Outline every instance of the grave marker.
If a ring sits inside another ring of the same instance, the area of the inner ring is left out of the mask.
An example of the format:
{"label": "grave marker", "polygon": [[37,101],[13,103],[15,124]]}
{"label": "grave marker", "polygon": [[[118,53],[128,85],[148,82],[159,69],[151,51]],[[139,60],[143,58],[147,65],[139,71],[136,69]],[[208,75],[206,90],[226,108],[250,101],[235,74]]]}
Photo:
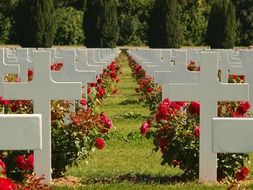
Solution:
{"label": "grave marker", "polygon": [[34,109],[34,113],[42,114],[42,150],[38,150],[34,152],[36,162],[35,163],[35,172],[39,175],[45,175],[45,181],[49,183],[51,179],[51,115],[51,100],[60,99],[72,100],[81,99],[81,83],[73,83],[69,82],[67,83],[53,82],[50,75],[50,65],[51,63],[50,52],[40,51],[34,51],[31,56],[34,63],[34,78],[31,82],[9,83],[2,83],[1,86],[2,91],[2,95],[5,99],[16,100],[33,100]]}
{"label": "grave marker", "polygon": [[163,92],[164,90],[163,98],[169,98],[174,101],[183,101],[187,100],[192,101],[200,101],[201,106],[200,111],[200,125],[201,129],[200,142],[200,149],[199,164],[200,168],[199,177],[201,181],[210,181],[215,182],[217,177],[216,164],[217,166],[217,156],[212,150],[212,118],[217,117],[217,101],[231,101],[248,100],[248,84],[226,84],[218,82],[217,74],[218,70],[217,62],[218,60],[217,53],[211,52],[203,52],[200,56],[200,63],[201,67],[200,78],[199,82],[195,84],[172,84],[164,85]]}

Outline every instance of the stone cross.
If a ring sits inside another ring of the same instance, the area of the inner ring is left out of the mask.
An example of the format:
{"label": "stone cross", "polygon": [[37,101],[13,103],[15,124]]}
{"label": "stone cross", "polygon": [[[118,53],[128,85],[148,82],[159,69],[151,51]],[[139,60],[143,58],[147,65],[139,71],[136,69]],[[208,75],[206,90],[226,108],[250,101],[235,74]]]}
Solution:
{"label": "stone cross", "polygon": [[218,61],[219,59],[219,68],[221,71],[221,82],[223,82],[227,83],[228,81],[229,71],[232,67],[237,66],[235,67],[241,66],[240,60],[233,58],[232,60],[231,53],[232,55],[232,50],[219,49],[213,50],[217,52],[218,52],[219,56]]}
{"label": "stone cross", "polygon": [[163,98],[169,98],[174,101],[182,101],[186,100],[193,101],[200,101],[201,106],[200,113],[200,123],[201,131],[200,140],[199,171],[200,169],[199,176],[200,180],[205,182],[217,180],[217,173],[216,169],[217,161],[217,156],[212,150],[212,118],[217,117],[217,101],[233,101],[248,100],[248,84],[230,84],[220,83],[217,76],[218,70],[218,58],[217,53],[213,52],[203,52],[200,56],[200,63],[201,67],[200,78],[199,82],[194,84],[172,84],[164,85],[163,92],[164,90]]}
{"label": "stone cross", "polygon": [[230,74],[235,75],[244,75],[245,77],[245,82],[249,84],[249,101],[251,106],[251,110],[253,110],[253,52],[248,50],[241,50],[240,53],[239,58],[240,56],[241,65],[239,66],[232,66],[230,69]]}
{"label": "stone cross", "polygon": [[5,63],[5,49],[1,48],[0,49],[0,75],[1,79],[0,81],[1,83],[4,79],[5,75],[10,73],[14,73],[18,74],[19,72],[19,66],[14,64],[9,65]]}
{"label": "stone cross", "polygon": [[39,175],[45,175],[45,180],[49,183],[51,179],[51,100],[65,99],[66,100],[74,100],[81,99],[81,83],[77,83],[67,82],[63,83],[57,82],[52,81],[50,74],[50,65],[51,63],[50,52],[40,51],[34,51],[31,56],[34,63],[34,78],[31,82],[9,83],[2,83],[1,86],[2,91],[2,95],[5,99],[16,100],[33,100],[34,109],[34,113],[42,114],[42,145],[43,149],[38,151],[34,152],[36,162],[35,163],[35,167],[39,171],[34,171]]}
{"label": "stone cross", "polygon": [[[59,71],[52,71],[51,74],[53,80],[57,82],[82,82],[84,86],[88,83],[92,82],[96,82],[96,75],[95,77],[96,71],[94,70],[86,70],[88,71],[82,70],[78,70],[76,67],[76,58],[75,54],[76,54],[75,50],[61,50],[60,54],[59,54],[63,59],[63,64],[64,64],[61,70]],[[82,92],[86,94],[86,87],[85,90]]]}
{"label": "stone cross", "polygon": [[[77,52],[77,61],[76,68],[79,70],[83,70],[88,71],[93,70],[91,71],[96,71],[96,73],[97,75],[102,73],[103,71],[103,65],[91,65],[89,61],[88,63],[88,58],[87,51],[89,50],[85,49],[78,49]],[[92,58],[90,61],[92,60],[93,62]]]}
{"label": "stone cross", "polygon": [[197,82],[199,79],[199,72],[193,71],[188,71],[187,68],[187,51],[185,50],[177,50],[175,53],[175,67],[173,71],[155,71],[154,74],[154,81],[158,83],[164,84],[169,83],[190,83]]}

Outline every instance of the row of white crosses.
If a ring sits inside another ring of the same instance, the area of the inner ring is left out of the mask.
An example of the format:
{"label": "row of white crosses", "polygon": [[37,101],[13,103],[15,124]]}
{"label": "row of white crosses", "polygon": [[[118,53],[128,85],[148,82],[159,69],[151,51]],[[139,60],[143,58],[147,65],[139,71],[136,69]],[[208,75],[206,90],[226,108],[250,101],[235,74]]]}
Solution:
{"label": "row of white crosses", "polygon": [[[220,83],[218,80],[218,53],[212,52],[203,52],[199,53],[199,60],[201,67],[201,72],[189,74],[186,68],[186,52],[181,50],[176,51],[175,62],[175,66],[178,64],[184,65],[184,69],[180,69],[176,72],[167,72],[167,76],[162,76],[159,78],[159,73],[154,73],[158,78],[159,82],[165,83],[163,86],[163,98],[169,98],[175,101],[182,101],[186,100],[191,101],[200,101],[201,106],[200,113],[200,119],[201,133],[200,138],[199,179],[206,182],[215,182],[217,178],[217,153],[238,153],[253,152],[253,142],[251,136],[253,129],[253,118],[217,118],[217,101],[234,101],[249,100],[249,84],[236,84]],[[248,60],[248,62],[253,62],[252,56],[253,52],[245,52],[246,56],[241,52],[244,58],[243,61]],[[199,75],[199,79],[196,83],[196,76]]]}
{"label": "row of white crosses", "polygon": [[[35,161],[34,170],[35,173],[40,176],[45,175],[45,182],[49,183],[51,179],[51,119],[50,115],[51,105],[51,100],[56,100],[60,99],[69,100],[77,100],[81,99],[81,91],[82,83],[94,81],[96,72],[95,67],[93,67],[94,71],[78,70],[75,65],[82,63],[77,63],[77,55],[76,51],[71,50],[64,50],[56,56],[56,50],[42,49],[37,50],[33,49],[16,49],[16,57],[8,57],[6,49],[0,49],[0,76],[2,80],[0,82],[0,95],[6,99],[15,100],[33,100],[34,113],[38,115],[28,115],[24,114],[20,115],[1,115],[0,122],[0,150],[34,150]],[[65,76],[61,77],[55,73],[50,71],[50,64],[58,59],[64,62],[64,69],[60,73]],[[17,73],[21,79],[21,82],[17,83],[3,82],[3,78],[8,73]],[[31,82],[27,82],[27,70],[32,65],[33,67],[34,77]],[[109,56],[107,60],[110,62],[115,55],[110,54],[118,52],[114,50],[109,52],[108,50],[103,56],[105,62],[108,55]],[[14,133],[15,129],[18,133]],[[86,51],[82,49],[81,51]]]}

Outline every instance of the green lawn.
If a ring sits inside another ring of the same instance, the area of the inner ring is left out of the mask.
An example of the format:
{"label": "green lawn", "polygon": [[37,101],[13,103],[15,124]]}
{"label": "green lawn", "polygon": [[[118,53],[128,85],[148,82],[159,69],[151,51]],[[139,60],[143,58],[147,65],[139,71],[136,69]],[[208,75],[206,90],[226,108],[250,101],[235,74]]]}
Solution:
{"label": "green lawn", "polygon": [[206,185],[195,182],[185,183],[178,181],[179,177],[176,177],[182,173],[179,169],[171,168],[167,166],[160,166],[161,156],[161,152],[152,152],[152,141],[144,139],[139,133],[139,128],[144,119],[149,116],[149,110],[141,105],[138,101],[138,96],[135,95],[135,88],[138,86],[131,76],[131,71],[126,60],[121,59],[120,63],[123,71],[123,73],[120,77],[120,83],[118,84],[119,92],[117,95],[106,98],[103,104],[99,109],[99,111],[103,111],[112,119],[114,126],[113,130],[111,132],[111,137],[109,141],[107,141],[106,147],[103,151],[96,150],[87,160],[80,162],[79,166],[75,167],[69,168],[66,174],[67,175],[78,177],[83,185],[78,187],[53,187],[54,190],[73,189],[91,189],[97,190],[101,189],[116,190],[120,189],[123,190],[127,189],[136,190],[142,189],[147,190],[179,189],[190,190],[209,190],[227,189],[227,185]]}

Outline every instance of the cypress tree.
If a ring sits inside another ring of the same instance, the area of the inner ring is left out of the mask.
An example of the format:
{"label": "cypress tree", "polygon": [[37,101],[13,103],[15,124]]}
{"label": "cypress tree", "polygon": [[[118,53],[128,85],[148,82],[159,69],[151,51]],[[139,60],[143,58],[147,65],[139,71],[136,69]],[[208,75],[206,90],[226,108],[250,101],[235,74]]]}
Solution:
{"label": "cypress tree", "polygon": [[179,4],[177,0],[156,0],[150,16],[149,33],[149,46],[152,48],[177,48],[181,46],[182,41],[183,37],[181,28],[180,23],[180,8]]}
{"label": "cypress tree", "polygon": [[83,25],[85,33],[86,41],[85,40],[85,45],[90,48],[111,48],[116,47],[119,35],[119,28],[117,16],[117,9],[116,5],[117,5],[115,0],[91,0],[87,2],[87,6],[84,13],[84,20]]}
{"label": "cypress tree", "polygon": [[50,47],[53,45],[53,41],[55,34],[55,20],[53,0],[20,0],[17,8],[16,15],[16,25],[17,39],[19,43],[22,47]]}
{"label": "cypress tree", "polygon": [[212,6],[209,18],[207,32],[207,40],[208,46],[209,44],[211,48],[231,48],[235,45],[236,37],[236,15],[235,8],[233,4],[230,0],[215,0]]}

